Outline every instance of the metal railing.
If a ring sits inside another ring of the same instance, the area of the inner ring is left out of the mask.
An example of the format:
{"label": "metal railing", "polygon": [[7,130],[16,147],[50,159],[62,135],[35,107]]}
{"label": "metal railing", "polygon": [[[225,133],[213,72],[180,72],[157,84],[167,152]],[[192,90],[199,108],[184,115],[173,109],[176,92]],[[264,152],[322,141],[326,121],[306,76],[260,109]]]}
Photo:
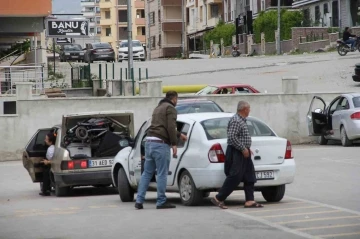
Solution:
{"label": "metal railing", "polygon": [[21,82],[33,82],[33,91],[35,94],[39,94],[43,93],[44,85],[44,66],[0,66],[0,94],[14,94],[16,91],[16,83]]}

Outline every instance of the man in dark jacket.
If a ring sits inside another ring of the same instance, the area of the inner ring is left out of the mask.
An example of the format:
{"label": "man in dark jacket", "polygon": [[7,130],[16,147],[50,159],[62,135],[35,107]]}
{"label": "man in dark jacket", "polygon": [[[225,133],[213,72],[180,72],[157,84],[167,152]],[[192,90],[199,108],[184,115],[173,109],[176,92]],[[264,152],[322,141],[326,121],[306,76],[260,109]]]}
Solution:
{"label": "man in dark jacket", "polygon": [[351,34],[351,29],[348,27],[346,27],[343,33],[343,41],[347,44],[351,44],[351,49],[353,52],[355,44],[356,43],[356,39],[352,38],[349,37],[356,37],[356,35]]}
{"label": "man in dark jacket", "polygon": [[153,111],[151,123],[147,134],[145,146],[145,160],[144,171],[142,174],[138,190],[135,208],[138,209],[143,209],[143,204],[148,187],[151,179],[156,169],[157,173],[157,192],[158,196],[157,201],[157,209],[175,208],[175,205],[168,203],[165,193],[166,189],[168,172],[170,161],[170,146],[172,149],[174,158],[177,154],[177,139],[179,136],[184,140],[186,140],[186,136],[180,134],[177,130],[176,120],[177,118],[177,112],[175,108],[177,103],[178,95],[176,91],[168,91],[166,96]]}
{"label": "man in dark jacket", "polygon": [[250,148],[252,142],[246,121],[246,119],[250,112],[250,104],[244,101],[239,101],[237,108],[237,112],[229,121],[227,130],[228,138],[226,153],[226,158],[224,168],[225,173],[227,177],[222,187],[214,198],[211,199],[212,203],[223,209],[227,209],[224,203],[225,199],[237,188],[240,182],[244,182],[245,199],[246,197],[245,207],[259,208],[264,206],[254,201],[254,185],[256,181],[255,171],[251,156],[251,152]]}

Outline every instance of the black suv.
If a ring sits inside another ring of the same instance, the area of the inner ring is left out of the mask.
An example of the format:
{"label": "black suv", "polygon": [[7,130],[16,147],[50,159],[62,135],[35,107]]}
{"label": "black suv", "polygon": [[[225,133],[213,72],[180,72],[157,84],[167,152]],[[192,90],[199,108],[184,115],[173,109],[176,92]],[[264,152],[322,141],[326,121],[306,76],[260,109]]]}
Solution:
{"label": "black suv", "polygon": [[63,62],[71,60],[79,61],[80,62],[84,60],[84,51],[81,46],[82,45],[76,44],[64,44],[66,45],[61,45],[59,54],[60,62]]}
{"label": "black suv", "polygon": [[92,63],[95,61],[101,61],[114,62],[115,60],[115,53],[112,47],[109,43],[101,42],[97,43],[90,43],[86,44],[85,62]]}
{"label": "black suv", "polygon": [[214,102],[210,100],[198,99],[179,99],[177,103],[176,108],[178,114],[198,113],[213,112],[224,112],[224,111],[219,105]]}

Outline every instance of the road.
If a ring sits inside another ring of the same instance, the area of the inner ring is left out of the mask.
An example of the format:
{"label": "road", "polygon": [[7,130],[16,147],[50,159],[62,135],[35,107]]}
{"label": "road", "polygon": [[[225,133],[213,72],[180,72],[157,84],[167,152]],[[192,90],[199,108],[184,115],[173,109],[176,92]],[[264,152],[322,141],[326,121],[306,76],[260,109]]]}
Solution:
{"label": "road", "polygon": [[177,209],[163,210],[155,210],[156,193],[148,193],[144,210],[134,211],[134,203],[121,203],[115,189],[83,188],[75,189],[72,196],[63,198],[49,197],[42,197],[38,195],[39,185],[30,182],[30,178],[20,162],[0,162],[0,239],[41,238],[179,238],[277,238],[281,239],[298,238],[338,238],[351,239],[360,238],[360,192],[358,188],[360,163],[359,154],[359,146],[347,148],[337,145],[322,146],[314,145],[301,145],[293,147],[297,165],[297,173],[294,184],[288,185],[285,198],[279,203],[270,204],[265,202],[260,193],[256,193],[255,198],[266,205],[264,209],[246,209],[242,207],[244,200],[243,192],[239,191],[233,193],[227,203],[231,207],[227,210],[222,210],[212,205],[209,199],[204,200],[204,206],[194,207],[182,207],[178,194],[168,194],[169,201],[177,205]]}
{"label": "road", "polygon": [[[265,56],[209,59],[167,60],[144,62],[134,62],[135,74],[136,79],[138,76],[138,68],[143,68],[142,73],[142,78],[145,78],[145,68],[148,68],[150,77],[163,80],[163,85],[212,84],[237,83],[243,83],[250,84],[262,92],[273,93],[278,93],[282,91],[282,84],[281,80],[283,76],[299,76],[299,92],[339,92],[359,91],[360,87],[360,83],[355,83],[352,79],[355,64],[359,62],[359,52],[351,53],[344,57],[339,56],[336,52],[329,53],[298,55],[276,56]],[[115,78],[119,78],[121,67],[124,75],[127,67],[127,62],[115,63]],[[92,67],[93,73],[97,74],[99,68],[97,63],[94,63]],[[108,67],[109,77],[112,78],[112,64],[108,63]],[[105,66],[103,66],[103,79],[105,79]]]}

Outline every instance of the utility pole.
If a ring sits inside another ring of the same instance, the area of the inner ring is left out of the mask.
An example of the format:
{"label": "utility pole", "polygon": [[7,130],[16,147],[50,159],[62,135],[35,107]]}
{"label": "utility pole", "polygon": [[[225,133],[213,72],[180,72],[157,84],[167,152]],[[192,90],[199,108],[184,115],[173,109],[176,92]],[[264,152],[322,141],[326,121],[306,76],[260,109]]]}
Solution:
{"label": "utility pole", "polygon": [[185,29],[184,16],[184,0],[182,0],[182,5],[181,3],[182,10],[181,8],[182,18],[182,35],[181,33],[182,41],[182,54],[184,58],[185,56],[185,43],[184,39],[185,35],[184,37],[185,32],[184,27]]}
{"label": "utility pole", "polygon": [[150,15],[150,5],[149,1],[150,0],[146,1],[148,13],[148,32],[147,30],[148,34],[148,38],[147,42],[148,50],[148,59],[150,62],[151,58],[151,41],[150,28],[151,24],[150,20],[151,22]]}
{"label": "utility pole", "polygon": [[119,45],[119,14],[118,7],[119,3],[118,5],[118,0],[114,0],[116,1],[115,5],[116,3],[116,32],[117,36],[116,37],[117,41],[116,42],[116,46],[115,48],[117,52],[116,53],[116,58],[118,58],[114,61],[118,62],[119,56],[119,47],[118,49]]}
{"label": "utility pole", "polygon": [[277,40],[277,55],[280,55],[281,53],[281,47],[280,26],[281,21],[279,20],[281,19],[280,16],[281,11],[280,4],[281,0],[277,0],[278,5],[277,8],[278,13],[277,32],[278,33]]}
{"label": "utility pole", "polygon": [[132,0],[127,0],[127,18],[128,38],[128,79],[132,79],[133,57],[132,38],[132,9],[131,4]]}

